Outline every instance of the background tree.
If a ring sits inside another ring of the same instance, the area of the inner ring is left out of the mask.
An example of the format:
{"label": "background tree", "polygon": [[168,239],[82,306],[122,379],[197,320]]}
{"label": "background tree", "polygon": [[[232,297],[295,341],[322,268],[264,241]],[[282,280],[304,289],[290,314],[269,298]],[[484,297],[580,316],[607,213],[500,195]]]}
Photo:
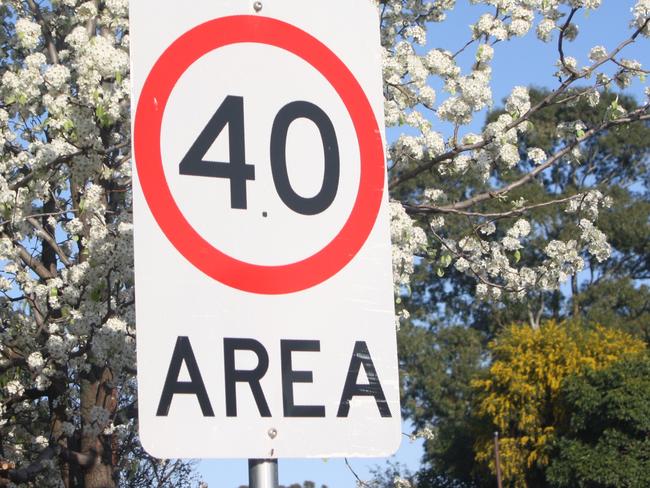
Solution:
{"label": "background tree", "polygon": [[574,375],[565,382],[560,393],[567,416],[567,424],[557,441],[550,466],[546,473],[551,486],[574,487],[642,487],[650,485],[650,359],[647,354],[627,358],[604,369],[587,371],[585,375]]}
{"label": "background tree", "polygon": [[[563,199],[590,189],[612,197],[611,206],[600,213],[597,222],[607,236],[612,249],[611,258],[602,262],[584,255],[585,270],[570,277],[572,286],[559,290],[529,292],[526,301],[507,299],[496,302],[472,301],[472,281],[463,278],[457,270],[446,268],[444,278],[438,277],[437,263],[423,258],[415,268],[411,297],[403,298],[411,314],[412,323],[405,323],[400,332],[400,362],[404,377],[404,408],[418,427],[433,422],[437,427],[436,440],[428,443],[426,457],[437,475],[444,473],[456,480],[474,481],[473,425],[470,380],[479,372],[487,357],[486,344],[502,326],[510,321],[532,324],[551,318],[558,320],[576,316],[589,322],[610,324],[647,340],[649,296],[647,287],[643,283],[648,273],[648,192],[644,182],[648,177],[650,149],[650,127],[640,122],[614,134],[607,131],[585,144],[584,151],[590,160],[580,165],[565,165],[555,173],[522,188],[520,195],[533,205],[543,201],[550,192]],[[592,108],[585,99],[570,107],[555,105],[539,111],[532,119],[537,130],[526,135],[525,139],[549,152],[560,142],[555,136],[556,127],[580,115],[585,121],[603,118],[608,107],[618,96],[606,91],[602,96],[605,103]],[[548,242],[570,234],[574,216],[547,206],[530,210],[531,220],[540,223],[531,229],[528,248],[521,250],[521,262],[530,262]],[[632,111],[637,105],[631,97],[619,96],[617,101]],[[541,100],[549,93],[545,90],[531,89],[532,100]],[[597,179],[592,174],[607,168],[606,174]],[[502,111],[489,114],[488,121],[497,119]]]}
{"label": "background tree", "polygon": [[[418,74],[405,75],[407,82],[391,90],[389,78],[387,99],[395,95],[397,106],[415,107],[407,116],[395,111],[394,123],[416,127],[392,146],[391,192],[394,198],[402,202],[407,213],[428,236],[426,246],[416,232],[403,232],[411,246],[396,258],[397,264],[411,262],[402,254],[418,256],[408,287],[400,289],[405,318],[399,335],[405,414],[419,427],[432,422],[436,427],[436,438],[426,444],[426,460],[433,479],[440,473],[465,482],[477,482],[471,474],[474,461],[470,443],[472,427],[465,421],[472,406],[467,380],[488,360],[486,345],[500,328],[516,320],[536,326],[544,319],[578,315],[642,334],[648,302],[642,282],[646,257],[648,122],[627,125],[625,130],[606,128],[583,139],[589,130],[619,111],[648,110],[619,91],[629,85],[630,77],[617,71],[625,63],[615,62],[614,70],[597,75],[592,71],[573,72],[567,42],[577,32],[573,24],[581,8],[598,8],[598,2],[547,2],[536,32],[541,41],[553,40],[559,54],[559,86],[553,90],[516,88],[500,110],[491,113],[482,134],[467,133],[467,110],[484,108],[492,99],[486,81],[492,54],[521,32],[531,2],[495,2],[498,11],[484,14],[473,27],[473,35],[466,46],[429,50],[423,64],[441,78],[452,97],[435,106],[417,97]],[[602,70],[605,53],[612,54],[611,47],[596,46],[589,57]],[[420,66],[407,46],[393,52],[409,67]],[[448,121],[447,138],[432,129],[442,127]],[[462,113],[455,119],[447,109],[453,106]],[[648,6],[637,1],[633,13]],[[602,233],[583,218],[594,219]],[[468,76],[460,75],[463,66],[470,66]],[[448,337],[464,338],[449,346]],[[568,280],[570,287],[557,286]]]}
{"label": "background tree", "polygon": [[[512,197],[525,198],[529,205],[543,203],[551,194],[561,199],[584,192],[597,191],[611,198],[611,205],[600,212],[597,221],[612,248],[611,257],[601,262],[583,253],[584,270],[570,277],[570,285],[561,289],[529,291],[525,301],[505,297],[499,301],[477,301],[473,299],[473,283],[451,267],[445,269],[445,277],[439,278],[439,262],[423,259],[417,264],[412,279],[412,294],[403,300],[411,313],[412,322],[404,325],[399,334],[401,366],[404,377],[404,409],[418,427],[432,422],[437,428],[437,437],[426,445],[427,470],[438,476],[443,473],[455,480],[479,483],[472,446],[475,430],[470,379],[479,373],[488,356],[487,344],[504,325],[514,321],[534,326],[543,320],[574,317],[623,329],[647,341],[650,298],[646,284],[650,209],[647,189],[650,149],[650,129],[647,123],[636,123],[620,131],[606,131],[583,145],[585,160],[580,164],[566,164],[519,189]],[[576,99],[572,106],[554,105],[539,111],[531,118],[536,130],[524,135],[522,146],[535,145],[550,153],[562,141],[555,136],[556,128],[580,116],[585,122],[601,119],[614,101],[633,111],[637,103],[630,97],[603,91],[600,105],[592,108],[587,100]],[[579,240],[581,229],[572,225],[573,213],[559,212],[551,206],[542,206],[528,211],[531,221],[539,223],[531,228],[526,248],[520,250],[520,263],[531,263],[540,257],[546,244],[553,240]],[[550,92],[533,87],[530,91],[532,100],[543,100]],[[496,110],[488,115],[488,122],[496,120],[504,111]],[[522,150],[521,156],[524,169],[530,164]],[[516,178],[520,170],[514,167],[509,178]],[[449,181],[432,174],[441,185]],[[447,228],[455,224],[447,218]],[[509,204],[500,202],[501,207],[507,209]]]}
{"label": "background tree", "polygon": [[473,414],[480,419],[485,432],[478,432],[475,447],[477,461],[490,466],[491,471],[495,473],[493,432],[498,430],[503,479],[513,486],[522,487],[546,486],[544,471],[550,460],[550,450],[566,417],[570,414],[561,400],[560,391],[566,377],[590,370],[599,370],[627,357],[637,355],[645,349],[645,343],[624,333],[598,326],[592,329],[577,324],[548,322],[536,329],[514,325],[503,329],[490,344],[492,363],[484,376],[471,382],[477,390],[477,407]]}
{"label": "background tree", "polygon": [[132,271],[128,30],[127,1],[114,0],[79,3],[73,0],[40,3],[29,1],[0,1],[0,212],[0,258],[4,264],[0,278],[0,376],[2,380],[0,415],[0,456],[16,466],[0,473],[0,484],[102,488],[120,486],[189,486],[195,479],[186,463],[157,461],[143,453],[136,434],[134,294]]}

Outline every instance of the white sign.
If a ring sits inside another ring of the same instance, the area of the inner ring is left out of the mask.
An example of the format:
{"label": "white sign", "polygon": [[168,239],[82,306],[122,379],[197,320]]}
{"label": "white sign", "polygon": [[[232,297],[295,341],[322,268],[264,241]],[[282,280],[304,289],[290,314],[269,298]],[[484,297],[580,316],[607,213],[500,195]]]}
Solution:
{"label": "white sign", "polygon": [[383,132],[383,105],[378,12],[370,0],[263,0],[261,10],[248,0],[196,0],[181,7],[176,0],[132,0],[130,33],[133,95],[134,202],[140,435],[147,452],[158,457],[231,458],[378,456],[393,454],[400,442],[400,413]]}

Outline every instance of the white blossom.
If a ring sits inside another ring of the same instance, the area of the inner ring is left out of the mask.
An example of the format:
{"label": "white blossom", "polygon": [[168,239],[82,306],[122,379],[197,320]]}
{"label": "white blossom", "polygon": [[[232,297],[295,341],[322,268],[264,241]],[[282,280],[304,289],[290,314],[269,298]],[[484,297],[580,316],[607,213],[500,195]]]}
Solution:
{"label": "white blossom", "polygon": [[445,224],[445,220],[443,216],[439,215],[432,218],[431,218],[430,222],[430,226],[433,230],[437,230],[443,228]]}
{"label": "white blossom", "polygon": [[476,56],[476,60],[480,62],[485,63],[489,62],[493,59],[494,51],[493,47],[488,44],[481,44],[477,50]]}
{"label": "white blossom", "polygon": [[577,71],[577,66],[578,64],[575,58],[570,56],[566,56],[563,62],[559,60],[557,61],[556,65],[559,69],[556,76],[567,76],[572,75],[574,71]]}
{"label": "white blossom", "polygon": [[593,107],[597,106],[600,102],[601,97],[600,92],[596,89],[595,88],[587,91],[586,94],[587,101],[590,106]]}
{"label": "white blossom", "polygon": [[517,147],[511,144],[504,144],[499,151],[499,155],[500,159],[504,162],[506,166],[510,168],[516,165],[520,162],[520,157],[519,152]]}
{"label": "white blossom", "polygon": [[436,93],[434,89],[427,85],[419,88],[419,96],[421,101],[424,105],[428,107],[432,107],[435,103],[436,99]]}
{"label": "white blossom", "polygon": [[39,352],[34,352],[27,357],[27,362],[30,369],[34,371],[40,371],[43,367],[45,363],[42,354]]}
{"label": "white blossom", "polygon": [[647,19],[650,18],[650,0],[637,0],[636,4],[632,9],[633,20],[632,25],[640,29],[645,23],[645,29],[643,30],[643,34],[650,37],[650,24],[646,24]]}
{"label": "white blossom", "polygon": [[428,157],[435,157],[443,153],[445,149],[445,145],[444,140],[441,134],[437,132],[431,131],[427,131],[424,136],[424,144],[426,147]]}
{"label": "white blossom", "polygon": [[56,90],[61,89],[68,81],[70,77],[70,71],[66,66],[59,64],[49,67],[45,73],[44,78],[47,84],[52,88]]}
{"label": "white blossom", "polygon": [[433,49],[425,56],[424,61],[431,73],[443,76],[444,77],[456,77],[460,72],[460,68],[458,68],[455,62],[451,57],[451,53],[437,49]]}
{"label": "white blossom", "polygon": [[410,285],[410,276],[414,270],[414,255],[426,249],[427,245],[427,238],[423,229],[415,225],[414,221],[409,217],[401,204],[397,202],[391,202],[390,206],[391,214],[391,239],[393,246],[392,258],[393,262],[393,280],[395,292],[398,296],[401,291],[402,287]]}
{"label": "white blossom", "polygon": [[119,17],[125,17],[128,12],[128,0],[106,0],[106,7],[114,16]]}
{"label": "white blossom", "polygon": [[5,386],[5,390],[9,396],[21,396],[24,392],[24,387],[19,380],[10,380]]}
{"label": "white blossom", "polygon": [[477,298],[486,298],[488,294],[489,290],[488,286],[484,283],[478,283],[476,289],[476,294]]}
{"label": "white blossom", "polygon": [[49,443],[48,439],[45,437],[41,435],[38,436],[33,439],[33,443],[41,448],[47,447]]}
{"label": "white blossom", "polygon": [[424,191],[424,195],[425,199],[433,203],[441,201],[444,198],[445,194],[443,190],[431,188],[429,188]]}
{"label": "white blossom", "polygon": [[506,103],[506,109],[509,113],[514,114],[518,116],[525,114],[531,107],[530,98],[528,88],[520,86],[516,86],[513,90]]}
{"label": "white blossom", "polygon": [[41,28],[39,24],[26,18],[19,18],[15,24],[16,34],[20,44],[24,49],[31,50],[35,48],[39,44],[41,33]]}
{"label": "white blossom", "polygon": [[496,231],[496,227],[494,223],[495,222],[490,222],[486,224],[485,224],[480,227],[479,232],[487,236],[492,234]]}
{"label": "white blossom", "polygon": [[545,18],[541,21],[540,21],[537,27],[537,35],[539,39],[545,42],[549,42],[552,38],[552,32],[557,28],[555,20],[549,18]]}
{"label": "white blossom", "polygon": [[508,236],[518,239],[519,238],[528,236],[531,230],[530,224],[527,220],[523,219],[518,219],[515,223],[507,232]]}
{"label": "white blossom", "polygon": [[545,162],[547,158],[546,153],[542,149],[538,148],[530,148],[527,153],[528,159],[534,162],[535,165],[539,165]]}
{"label": "white blossom", "polygon": [[509,235],[500,240],[504,248],[505,249],[509,251],[514,251],[522,248],[522,246],[519,240]]}
{"label": "white blossom", "polygon": [[395,318],[395,322],[396,330],[400,331],[401,325],[401,324],[407,321],[410,317],[410,313],[406,308],[402,308],[397,311],[397,314]]}
{"label": "white blossom", "polygon": [[470,267],[470,263],[465,258],[461,257],[456,260],[454,266],[458,271],[463,272],[467,271]]}
{"label": "white blossom", "polygon": [[569,23],[564,29],[564,39],[571,41],[575,40],[579,33],[579,28],[577,24],[573,23]]}
{"label": "white blossom", "polygon": [[607,58],[608,54],[606,48],[603,46],[598,45],[600,46],[596,46],[591,49],[589,55],[589,59],[594,62],[597,62]]}
{"label": "white blossom", "polygon": [[434,439],[435,435],[434,428],[430,425],[426,425],[418,429],[412,433],[409,437],[410,441],[415,441],[416,439],[421,438],[425,440],[430,440]]}
{"label": "white blossom", "polygon": [[611,255],[611,246],[607,243],[607,239],[605,234],[594,226],[592,222],[586,219],[581,219],[579,225],[582,231],[581,238],[583,240],[587,243],[588,252],[599,262],[606,260]]}
{"label": "white blossom", "polygon": [[51,384],[51,382],[50,378],[45,374],[41,373],[37,375],[34,383],[37,390],[42,391],[46,390]]}
{"label": "white blossom", "polygon": [[76,8],[76,14],[80,21],[85,22],[96,17],[98,12],[97,13],[97,8],[94,2],[91,0],[83,3]]}

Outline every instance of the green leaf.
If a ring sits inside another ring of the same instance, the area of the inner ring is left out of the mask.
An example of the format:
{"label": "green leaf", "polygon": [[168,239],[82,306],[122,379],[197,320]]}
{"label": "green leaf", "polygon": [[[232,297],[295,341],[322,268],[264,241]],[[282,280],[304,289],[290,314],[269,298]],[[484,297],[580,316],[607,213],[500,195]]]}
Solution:
{"label": "green leaf", "polygon": [[436,272],[437,276],[441,278],[444,277],[445,273],[443,269],[439,267],[438,267]]}
{"label": "green leaf", "polygon": [[102,291],[101,288],[95,288],[91,293],[91,295],[90,296],[92,301],[96,302],[100,302],[101,300]]}
{"label": "green leaf", "polygon": [[102,127],[107,127],[111,125],[111,122],[110,117],[105,108],[101,105],[100,105],[96,107],[95,113],[99,122]]}
{"label": "green leaf", "polygon": [[97,287],[92,291],[90,295],[91,299],[95,302],[99,302],[102,300],[103,294],[103,293],[106,288],[105,284],[102,283],[102,284]]}
{"label": "green leaf", "polygon": [[521,254],[520,250],[516,250],[514,254],[515,262],[518,263],[521,259]]}
{"label": "green leaf", "polygon": [[63,127],[66,132],[71,132],[74,128],[74,122],[70,119],[66,119],[63,123]]}

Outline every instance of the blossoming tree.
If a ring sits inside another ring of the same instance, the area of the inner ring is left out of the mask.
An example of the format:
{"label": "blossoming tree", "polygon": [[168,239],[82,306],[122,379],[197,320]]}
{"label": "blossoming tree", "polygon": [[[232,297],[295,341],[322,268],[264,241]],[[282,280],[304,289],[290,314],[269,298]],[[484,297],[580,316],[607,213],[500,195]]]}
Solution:
{"label": "blossoming tree", "polygon": [[[150,460],[138,446],[136,428],[133,286],[131,229],[128,6],[126,0],[0,0],[0,255],[3,265],[0,275],[0,486],[16,485],[96,488],[119,486],[184,486],[191,478],[186,464]],[[534,130],[530,116],[552,104],[569,104],[580,98],[598,105],[601,92],[615,86],[624,87],[647,73],[637,61],[623,58],[626,46],[650,35],[650,0],[631,1],[630,31],[614,46],[594,46],[588,66],[581,66],[568,53],[567,42],[577,37],[576,12],[600,7],[601,0],[470,0],[491,8],[474,21],[465,46],[429,47],[426,34],[455,7],[455,0],[382,0],[378,3],[384,52],[385,112],[388,127],[408,126],[407,134],[390,143],[388,183],[395,199],[391,204],[396,296],[407,290],[415,254],[437,261],[441,275],[449,265],[475,279],[478,297],[524,296],[532,289],[554,289],[583,268],[583,252],[604,260],[610,252],[603,233],[594,225],[600,207],[608,204],[607,195],[593,190],[558,199],[551,194],[542,204],[573,215],[581,233],[578,240],[548,242],[537,264],[522,266],[519,259],[532,225],[527,217],[532,207],[521,200],[509,201],[510,194],[561,164],[580,164],[582,144],[603,131],[650,119],[648,102],[629,112],[614,101],[601,121],[588,126],[577,120],[556,129],[564,142],[551,155],[536,147],[521,148],[521,135]],[[543,43],[553,40],[558,53],[558,84],[541,102],[531,103],[527,88],[515,87],[507,101],[505,113],[478,134],[468,133],[466,126],[491,103],[491,59],[512,38],[527,35],[532,29]],[[427,185],[423,175],[432,174],[455,181],[455,194]],[[453,234],[444,222],[454,217],[469,221],[469,231]],[[457,57],[473,50],[475,62],[464,71]],[[516,166],[522,173],[509,182],[501,176]],[[444,97],[431,87],[431,78],[442,80]],[[437,130],[443,123],[450,127],[450,138]],[[494,210],[494,202],[511,206]]]}

